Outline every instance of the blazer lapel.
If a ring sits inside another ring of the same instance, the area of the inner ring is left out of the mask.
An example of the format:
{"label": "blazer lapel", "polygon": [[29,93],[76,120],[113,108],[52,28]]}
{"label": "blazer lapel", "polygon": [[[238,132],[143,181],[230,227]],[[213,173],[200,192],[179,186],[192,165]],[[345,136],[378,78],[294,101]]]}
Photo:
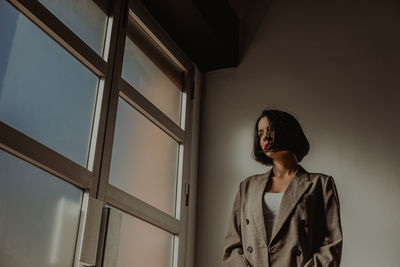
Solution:
{"label": "blazer lapel", "polygon": [[[271,237],[269,244],[271,244],[274,240],[280,230],[301,197],[307,190],[311,184],[308,172],[299,164],[295,175],[290,183],[287,188],[283,195],[278,214],[275,221]],[[264,229],[265,232],[265,226]]]}
{"label": "blazer lapel", "polygon": [[265,190],[268,181],[272,172],[272,168],[269,171],[264,174],[257,180],[256,181],[253,187],[252,194],[253,211],[254,221],[256,225],[256,227],[258,231],[263,238],[266,244],[268,243],[267,240],[266,228],[265,227],[263,211],[262,204],[263,198],[263,194]]}

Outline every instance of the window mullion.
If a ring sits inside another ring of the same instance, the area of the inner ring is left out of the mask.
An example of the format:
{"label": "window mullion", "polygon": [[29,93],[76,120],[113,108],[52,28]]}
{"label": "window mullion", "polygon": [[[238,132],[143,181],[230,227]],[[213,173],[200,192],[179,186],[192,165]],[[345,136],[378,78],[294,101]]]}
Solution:
{"label": "window mullion", "polygon": [[108,77],[107,92],[107,97],[104,98],[101,115],[102,117],[100,125],[102,133],[99,136],[102,145],[102,154],[99,150],[96,154],[96,158],[95,163],[99,172],[99,183],[97,193],[97,198],[103,201],[104,199],[105,191],[108,184],[108,180],[110,169],[112,153],[112,148],[114,136],[119,92],[118,84],[121,76],[123,58],[125,43],[125,39],[127,27],[128,13],[128,0],[120,0],[114,2],[113,15],[118,16],[118,20],[114,21],[115,25],[115,29],[113,26],[113,35],[112,39],[114,48],[109,55],[111,67],[110,77]]}
{"label": "window mullion", "polygon": [[68,182],[77,186],[82,189],[90,189],[93,179],[92,173],[85,168],[38,142],[0,121],[0,148],[56,176]]}
{"label": "window mullion", "polygon": [[150,223],[173,234],[179,234],[181,229],[181,225],[180,221],[168,214],[125,192],[111,185],[108,185],[106,190],[105,201],[111,205],[127,213]]}
{"label": "window mullion", "polygon": [[114,80],[115,74],[118,70],[122,68],[122,60],[117,60],[123,56],[119,54],[121,49],[123,54],[123,49],[119,48],[120,38],[119,36],[124,35],[124,31],[122,25],[121,19],[122,21],[125,12],[123,10],[124,0],[112,1],[109,23],[112,23],[111,32],[107,34],[105,44],[106,44],[108,68],[107,73],[108,73],[104,78],[104,87],[100,113],[99,118],[96,146],[94,155],[93,170],[95,178],[92,188],[92,196],[97,197],[101,200],[103,199],[104,187],[101,183],[101,180],[108,176],[108,172],[109,160],[106,159],[111,157],[111,148],[107,136],[107,132],[115,126],[115,117],[113,120],[109,120],[113,111],[112,97],[113,93],[111,92],[119,91]]}
{"label": "window mullion", "polygon": [[124,80],[121,77],[119,85],[121,91],[120,94],[124,99],[135,107],[139,111],[143,114],[150,120],[166,132],[178,142],[183,142],[185,133],[178,125],[161,111],[153,104],[147,99],[143,96],[134,88]]}

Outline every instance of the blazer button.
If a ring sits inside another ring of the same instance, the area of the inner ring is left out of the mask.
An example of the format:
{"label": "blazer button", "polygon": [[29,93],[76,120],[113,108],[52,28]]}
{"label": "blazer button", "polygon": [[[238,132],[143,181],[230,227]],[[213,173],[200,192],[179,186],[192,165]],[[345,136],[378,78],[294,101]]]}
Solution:
{"label": "blazer button", "polygon": [[302,226],[307,226],[307,221],[303,219],[302,220],[301,218],[300,223]]}
{"label": "blazer button", "polygon": [[274,253],[275,251],[272,247],[268,247],[268,250],[270,254]]}
{"label": "blazer button", "polygon": [[249,220],[246,218],[245,222],[246,220],[246,224],[249,224]]}
{"label": "blazer button", "polygon": [[295,246],[292,250],[292,253],[297,256],[300,256],[301,254],[301,250],[300,250],[296,247]]}
{"label": "blazer button", "polygon": [[251,253],[253,252],[253,249],[250,245],[247,249],[248,252]]}

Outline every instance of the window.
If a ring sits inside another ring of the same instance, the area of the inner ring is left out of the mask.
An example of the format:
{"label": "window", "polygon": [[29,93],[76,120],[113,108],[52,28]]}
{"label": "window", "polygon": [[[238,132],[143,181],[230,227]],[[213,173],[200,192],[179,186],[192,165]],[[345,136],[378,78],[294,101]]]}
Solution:
{"label": "window", "polygon": [[82,190],[35,167],[5,152],[0,150],[0,223],[0,234],[2,242],[0,244],[0,266],[13,266],[17,267],[28,266],[72,266],[77,237],[82,198]]}
{"label": "window", "polygon": [[106,31],[106,27],[108,20],[107,14],[92,0],[38,0],[42,4],[69,28],[75,33],[87,44],[100,55],[102,55]]}
{"label": "window", "polygon": [[98,85],[98,77],[54,41],[27,18],[6,2],[2,1],[0,5],[0,17],[7,17],[4,23],[0,24],[0,32],[5,34],[2,38],[7,38],[5,42],[0,42],[0,48],[3,60],[0,72],[1,81],[0,116],[1,121],[85,167],[88,155],[90,138]]}
{"label": "window", "polygon": [[118,102],[117,117],[114,139],[109,183],[175,217],[175,205],[176,187],[178,175],[179,147],[179,143],[140,113],[133,107],[120,97]]}
{"label": "window", "polygon": [[[152,257],[151,266],[184,266],[188,208],[187,202],[189,190],[191,121],[193,68],[191,63],[137,0],[50,0],[0,0],[0,195],[0,238],[7,241],[0,245],[0,266],[80,266],[126,266],[128,262],[140,265],[150,252]],[[138,243],[139,236],[146,236],[146,242]]]}
{"label": "window", "polygon": [[164,267],[173,266],[174,262],[174,249],[179,247],[174,245],[176,239],[173,234],[166,231],[127,214],[113,209],[110,213],[110,218],[107,236],[106,249],[107,252],[118,247],[118,253],[114,252],[117,257],[112,257],[107,254],[104,260],[107,266],[114,266],[118,267],[127,266],[141,266]]}
{"label": "window", "polygon": [[[129,25],[128,35],[126,39],[122,73],[122,77],[133,87],[162,111],[176,123],[180,124],[182,98],[183,74],[181,70],[172,62],[168,62],[167,56],[162,54],[155,49],[148,49],[149,41],[154,46],[157,46],[150,41],[152,40],[147,41],[144,33],[137,24],[131,19]],[[162,72],[163,67],[168,69],[168,72]],[[141,44],[142,49],[139,48]]]}

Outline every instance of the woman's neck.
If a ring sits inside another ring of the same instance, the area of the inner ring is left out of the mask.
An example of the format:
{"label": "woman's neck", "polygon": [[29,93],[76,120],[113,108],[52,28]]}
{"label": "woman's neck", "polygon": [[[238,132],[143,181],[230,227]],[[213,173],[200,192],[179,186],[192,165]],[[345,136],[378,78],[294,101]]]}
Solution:
{"label": "woman's neck", "polygon": [[273,162],[273,172],[275,177],[286,177],[291,176],[297,171],[298,165],[296,158],[288,155],[287,157],[283,157],[278,159],[274,159]]}

